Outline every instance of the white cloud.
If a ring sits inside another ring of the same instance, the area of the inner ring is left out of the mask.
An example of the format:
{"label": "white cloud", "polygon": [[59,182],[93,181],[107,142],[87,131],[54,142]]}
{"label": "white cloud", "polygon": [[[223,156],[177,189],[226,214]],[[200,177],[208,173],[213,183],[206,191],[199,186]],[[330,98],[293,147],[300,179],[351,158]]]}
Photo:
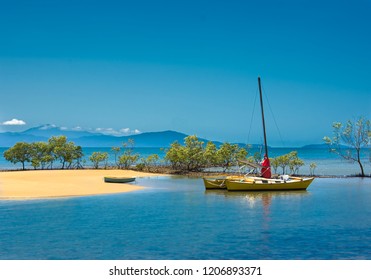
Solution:
{"label": "white cloud", "polygon": [[54,124],[45,124],[47,125],[42,125],[44,126],[40,127],[40,130],[47,130],[52,129],[58,127]]}
{"label": "white cloud", "polygon": [[123,136],[135,134],[139,134],[141,132],[137,129],[132,130],[129,128],[122,128],[118,130],[116,130],[112,128],[97,128],[96,127],[95,132],[101,133],[106,135],[119,136]]}
{"label": "white cloud", "polygon": [[3,122],[2,125],[26,125],[26,122],[22,120],[19,120],[14,118],[14,119],[7,121]]}
{"label": "white cloud", "polygon": [[118,131],[122,133],[122,134],[126,134],[130,133],[130,128],[123,128]]}

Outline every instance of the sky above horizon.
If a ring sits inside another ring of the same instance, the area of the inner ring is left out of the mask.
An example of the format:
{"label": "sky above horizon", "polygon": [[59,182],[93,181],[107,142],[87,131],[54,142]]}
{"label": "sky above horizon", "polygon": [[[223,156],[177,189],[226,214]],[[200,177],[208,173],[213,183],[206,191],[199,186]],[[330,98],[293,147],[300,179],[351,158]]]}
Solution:
{"label": "sky above horizon", "polygon": [[274,146],[294,146],[322,142],[323,136],[332,134],[332,123],[336,121],[345,122],[363,115],[371,120],[371,4],[371,0],[339,1],[300,0],[264,1],[163,1],[72,1],[68,0],[42,1],[0,1],[0,132],[17,131],[44,124],[51,124],[72,129],[81,128],[113,134],[173,130],[212,140],[234,142],[263,143],[259,104],[256,98],[258,92],[257,77],[261,76],[265,104],[268,144]]}

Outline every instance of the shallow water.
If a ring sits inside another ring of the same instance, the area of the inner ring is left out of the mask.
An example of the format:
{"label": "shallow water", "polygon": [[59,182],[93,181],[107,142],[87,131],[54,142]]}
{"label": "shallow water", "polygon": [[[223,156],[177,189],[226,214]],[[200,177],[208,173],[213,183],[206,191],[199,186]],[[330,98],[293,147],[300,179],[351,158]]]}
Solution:
{"label": "shallow water", "polygon": [[307,191],[291,192],[258,192],[254,193],[218,191],[205,191],[201,179],[158,177],[154,178],[138,179],[138,184],[148,187],[143,190],[125,194],[43,200],[13,201],[0,201],[0,259],[371,259],[371,180],[358,178],[346,179],[316,179]]}

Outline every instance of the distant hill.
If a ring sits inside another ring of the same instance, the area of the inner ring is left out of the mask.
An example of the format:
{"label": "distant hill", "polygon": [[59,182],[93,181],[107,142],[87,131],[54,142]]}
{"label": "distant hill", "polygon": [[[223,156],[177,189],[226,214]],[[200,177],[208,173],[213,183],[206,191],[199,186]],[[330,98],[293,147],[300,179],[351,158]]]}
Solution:
{"label": "distant hill", "polygon": [[97,133],[93,133],[79,129],[66,129],[53,125],[48,124],[40,126],[32,128],[31,128],[21,133],[24,134],[43,137],[49,138],[52,136],[57,136],[64,135],[69,139],[78,138],[86,136],[100,135],[102,135]]}
{"label": "distant hill", "polygon": [[168,147],[172,142],[177,141],[183,143],[184,139],[187,135],[179,132],[171,131],[165,131],[161,132],[150,132],[133,135],[127,136],[115,137],[117,136],[101,135],[87,136],[81,137],[77,139],[72,139],[75,143],[84,147],[96,147],[103,146],[108,147],[117,146],[121,146],[123,142],[127,142],[129,139],[133,139],[135,143],[135,147]]}
{"label": "distant hill", "polygon": [[[182,144],[184,143],[184,138],[189,135],[179,132],[170,130],[157,132],[148,132],[126,136],[117,136],[107,135],[99,133],[95,133],[78,129],[67,129],[53,125],[46,124],[44,125],[28,129],[22,132],[10,132],[0,133],[0,147],[10,147],[19,142],[26,142],[47,141],[50,137],[63,135],[67,137],[69,141],[73,141],[77,145],[84,147],[108,147],[121,146],[130,139],[133,139],[135,143],[135,147],[169,147],[173,142],[177,141]],[[219,147],[223,142],[216,141],[211,141]],[[252,144],[251,148],[259,148],[263,145]],[[198,139],[206,143],[211,140],[200,138]],[[236,143],[241,147],[246,147],[246,144],[242,143]]]}
{"label": "distant hill", "polygon": [[[175,141],[182,143],[184,142],[184,138],[188,136],[186,134],[174,131],[149,132],[127,136],[119,136],[106,135],[98,133],[92,133],[88,131],[78,130],[68,130],[52,125],[43,125],[37,127],[31,128],[22,132],[10,132],[0,133],[0,147],[9,147],[18,142],[26,142],[47,141],[52,136],[56,136],[65,135],[68,139],[78,145],[85,147],[106,147],[121,146],[123,142],[127,142],[130,138],[134,139],[135,147],[167,147]],[[202,138],[200,140],[206,142],[210,141]],[[215,141],[215,145],[220,145],[220,142]]]}
{"label": "distant hill", "polygon": [[301,147],[304,149],[328,149],[328,145],[324,143],[325,144],[311,144],[303,146]]}
{"label": "distant hill", "polygon": [[[312,144],[303,146],[302,149],[329,149],[328,145],[324,143],[322,144]],[[348,148],[350,148],[344,145],[339,145],[341,146],[339,147],[344,149]]]}
{"label": "distant hill", "polygon": [[43,141],[47,141],[48,139],[47,137],[37,136],[20,133],[6,132],[4,133],[0,133],[0,147],[9,147],[14,145],[15,143],[20,142],[28,142]]}

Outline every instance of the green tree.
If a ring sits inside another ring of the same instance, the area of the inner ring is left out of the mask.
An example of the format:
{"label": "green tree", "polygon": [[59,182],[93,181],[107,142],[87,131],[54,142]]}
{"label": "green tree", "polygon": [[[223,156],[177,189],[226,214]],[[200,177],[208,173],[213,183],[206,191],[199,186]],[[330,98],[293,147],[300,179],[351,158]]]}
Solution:
{"label": "green tree", "polygon": [[310,166],[310,175],[312,175],[313,177],[314,173],[315,169],[316,169],[317,165],[315,162],[311,162],[313,163],[310,163],[309,168]]}
{"label": "green tree", "polygon": [[30,156],[31,164],[35,169],[39,167],[41,167],[41,169],[45,169],[47,165],[47,164],[51,164],[51,163],[54,159],[52,153],[52,151],[50,145],[46,142],[35,142],[30,144]]}
{"label": "green tree", "polygon": [[127,169],[131,166],[135,164],[139,158],[139,155],[137,154],[130,154],[125,152],[124,154],[120,156],[118,160],[119,166],[121,168]]}
{"label": "green tree", "polygon": [[103,162],[107,163],[108,157],[108,153],[106,152],[93,152],[89,159],[93,164],[94,168],[97,169],[99,168],[99,164],[102,162]]}
{"label": "green tree", "polygon": [[4,152],[4,158],[14,164],[19,163],[23,164],[22,165],[22,169],[25,170],[25,163],[31,161],[31,148],[29,143],[23,142],[19,142],[15,144],[15,145]]}
{"label": "green tree", "polygon": [[183,159],[183,155],[184,153],[182,150],[185,148],[176,141],[171,144],[169,149],[166,152],[165,156],[165,160],[169,162],[171,166],[172,169],[176,170],[181,168],[181,164]]}
{"label": "green tree", "polygon": [[184,139],[184,147],[177,142],[172,143],[169,150],[166,152],[165,159],[171,164],[172,168],[176,170],[187,171],[195,171],[200,169],[205,161],[203,157],[203,142],[198,140],[198,138],[194,135],[188,136]]}
{"label": "green tree", "polygon": [[183,157],[183,161],[185,164],[187,172],[188,171],[198,171],[203,167],[205,163],[203,146],[204,142],[199,140],[198,139],[196,135],[190,135],[192,136],[187,136],[184,140],[185,146],[183,150],[184,150]]}
{"label": "green tree", "polygon": [[51,149],[54,160],[59,160],[62,164],[62,170],[64,167],[65,161],[63,160],[63,156],[65,152],[65,148],[64,148],[67,142],[67,137],[65,136],[52,136],[52,137],[48,139],[48,143]]}
{"label": "green tree", "polygon": [[[196,135],[189,135],[184,140],[184,147],[177,142],[172,143],[169,150],[166,152],[165,159],[171,164],[172,168],[176,170],[187,171],[198,171],[202,169],[206,165],[207,159],[205,157],[205,153],[204,142],[199,140]],[[209,146],[208,153],[212,153],[211,150],[213,149],[211,143]]]}
{"label": "green tree", "polygon": [[217,166],[218,162],[217,149],[216,145],[212,142],[208,142],[204,151],[204,155],[203,155],[205,163],[205,167],[213,167]]}
{"label": "green tree", "polygon": [[[157,165],[159,158],[160,157],[156,154],[151,154],[153,155],[150,155],[146,158],[142,158],[141,160],[140,167],[139,169],[141,170],[146,169],[144,170],[150,171],[152,167],[158,166]],[[139,163],[137,166],[138,167]]]}
{"label": "green tree", "polygon": [[217,152],[218,162],[218,166],[222,167],[225,171],[229,169],[230,167],[235,166],[238,164],[238,160],[241,159],[245,159],[248,153],[246,149],[244,148],[240,148],[238,144],[223,143],[220,147]]}
{"label": "green tree", "polygon": [[83,156],[83,154],[81,146],[77,146],[72,142],[67,142],[67,137],[65,136],[52,136],[48,141],[49,144],[53,155],[55,160],[59,160],[62,165],[61,169],[63,169],[67,166],[69,169],[74,161],[79,162]]}
{"label": "green tree", "polygon": [[289,158],[289,166],[291,173],[296,174],[298,174],[299,168],[305,164],[303,160],[299,158],[298,157],[297,151],[293,151],[288,154]]}
{"label": "green tree", "polygon": [[208,142],[205,146],[203,141],[199,140],[196,135],[186,136],[184,140],[184,145],[182,145],[177,142],[172,143],[165,156],[165,160],[170,163],[171,167],[175,170],[186,171],[199,171],[206,167],[223,167],[225,171],[232,166],[238,165],[238,159],[246,159],[248,152],[245,148],[240,148],[237,144],[223,143],[218,150],[214,143]]}
{"label": "green tree", "polygon": [[68,160],[67,162],[69,163],[68,168],[70,168],[73,163],[75,168],[82,168],[82,164],[81,163],[83,156],[84,156],[83,151],[81,146],[77,146],[72,142],[70,142],[71,148],[71,155]]}
{"label": "green tree", "polygon": [[305,165],[304,161],[298,157],[298,152],[296,151],[292,151],[292,152],[279,156],[270,159],[270,163],[273,168],[275,173],[276,173],[279,166],[282,170],[282,174],[285,174],[287,170],[286,169],[288,166],[292,174],[297,174],[301,166]]}
{"label": "green tree", "polygon": [[135,164],[138,160],[139,159],[139,155],[133,153],[133,149],[135,144],[134,139],[129,139],[128,142],[122,144],[125,150],[123,154],[118,158],[118,164],[119,168],[123,168],[127,169],[131,166]]}
{"label": "green tree", "polygon": [[323,139],[328,146],[331,153],[334,153],[347,160],[358,163],[360,170],[360,176],[364,177],[365,175],[364,168],[362,160],[361,152],[363,148],[367,148],[371,142],[371,124],[370,120],[366,120],[363,116],[354,121],[348,120],[344,126],[342,123],[338,122],[333,123],[333,134],[332,138],[325,136]]}
{"label": "green tree", "polygon": [[286,172],[286,167],[289,165],[290,159],[288,154],[284,154],[286,155],[283,155],[276,157],[277,162],[279,167],[283,168],[282,169],[282,174],[285,174]]}
{"label": "green tree", "polygon": [[118,168],[119,164],[118,166],[118,159],[117,161],[118,157],[119,152],[120,154],[121,148],[119,147],[113,147],[112,146],[111,151],[113,151],[114,155],[115,163]]}
{"label": "green tree", "polygon": [[277,170],[279,166],[279,162],[277,158],[270,158],[270,162],[272,169],[273,167],[274,173],[277,173]]}

